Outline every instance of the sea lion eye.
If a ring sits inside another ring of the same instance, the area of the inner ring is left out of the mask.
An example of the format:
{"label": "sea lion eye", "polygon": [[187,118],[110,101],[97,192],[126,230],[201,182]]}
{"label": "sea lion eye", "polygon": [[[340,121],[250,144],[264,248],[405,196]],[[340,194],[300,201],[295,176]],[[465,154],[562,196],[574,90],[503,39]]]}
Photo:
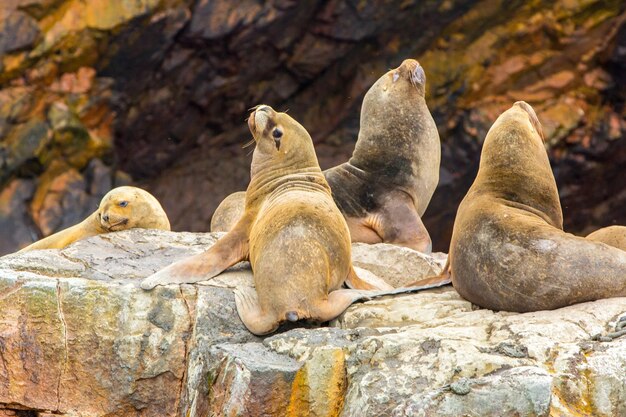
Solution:
{"label": "sea lion eye", "polygon": [[280,138],[282,137],[283,133],[279,128],[275,128],[272,133],[272,136],[276,139]]}
{"label": "sea lion eye", "polygon": [[121,201],[121,202],[117,204],[121,207],[126,207],[128,204],[128,202],[126,201]]}

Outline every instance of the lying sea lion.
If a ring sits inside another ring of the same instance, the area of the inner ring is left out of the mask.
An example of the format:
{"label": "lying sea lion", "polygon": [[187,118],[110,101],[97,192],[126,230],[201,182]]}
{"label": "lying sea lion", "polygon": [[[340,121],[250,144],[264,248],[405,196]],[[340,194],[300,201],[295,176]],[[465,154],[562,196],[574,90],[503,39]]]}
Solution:
{"label": "lying sea lion", "polygon": [[[334,201],[346,218],[353,242],[376,243],[384,242],[407,247],[430,254],[432,247],[431,239],[421,220],[438,183],[441,149],[437,128],[425,102],[425,72],[416,60],[409,59],[404,61],[399,67],[386,73],[366,93],[361,110],[360,131],[353,155],[348,162],[324,171],[325,176],[332,190]],[[217,209],[211,223],[211,231],[229,231],[239,218],[244,203],[245,193],[240,192],[230,195]]]}
{"label": "lying sea lion", "polygon": [[620,249],[626,251],[626,226],[619,226],[615,225],[599,229],[588,235],[586,238],[593,241],[605,243],[606,244]]}
{"label": "lying sea lion", "polygon": [[44,238],[20,250],[22,252],[37,249],[61,249],[78,240],[104,233],[135,228],[170,230],[170,224],[166,214],[156,198],[146,191],[137,187],[123,186],[111,190],[103,197],[97,210],[80,223]]}
{"label": "lying sea lion", "polygon": [[[323,322],[335,318],[354,302],[367,296],[367,290],[392,288],[383,282],[376,285],[361,280],[355,273],[351,263],[351,247],[349,231],[345,220],[334,203],[327,183],[320,169],[311,138],[305,128],[285,113],[277,113],[270,106],[260,105],[249,117],[249,126],[256,143],[251,166],[251,181],[246,192],[245,211],[236,225],[205,252],[175,263],[145,279],[140,286],[145,289],[151,289],[158,285],[177,283],[191,283],[211,278],[240,261],[249,259],[253,272],[256,291],[239,289],[235,292],[237,310],[242,321],[251,332],[259,335],[274,332],[282,322],[306,319]],[[340,289],[344,282],[357,289]]]}
{"label": "lying sea lion", "polygon": [[524,312],[559,308],[577,303],[613,297],[626,296],[626,252],[618,249],[564,232],[562,226],[563,218],[556,184],[544,145],[542,129],[533,108],[524,102],[517,102],[499,117],[488,132],[483,147],[477,177],[459,207],[454,225],[449,256],[449,269],[454,287],[463,297],[475,304],[488,309]]}

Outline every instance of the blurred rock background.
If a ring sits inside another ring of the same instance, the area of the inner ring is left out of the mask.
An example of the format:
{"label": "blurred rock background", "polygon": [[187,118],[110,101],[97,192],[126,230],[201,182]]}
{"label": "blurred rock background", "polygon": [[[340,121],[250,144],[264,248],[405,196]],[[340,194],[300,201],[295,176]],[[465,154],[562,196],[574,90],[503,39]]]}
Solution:
{"label": "blurred rock background", "polygon": [[102,196],[113,186],[131,183],[145,187],[158,197],[171,218],[174,231],[207,231],[214,208],[228,193],[245,189],[249,178],[249,149],[240,148],[250,138],[245,121],[249,108],[261,102],[289,112],[312,133],[323,169],[342,162],[350,156],[358,131],[360,103],[365,92],[379,76],[408,57],[418,58],[427,73],[428,104],[439,128],[443,148],[440,184],[424,218],[437,250],[446,251],[457,207],[475,175],[482,141],[493,120],[516,100],[526,100],[535,107],[546,133],[551,161],[560,191],[567,230],[581,234],[609,224],[626,224],[626,4],[622,1],[567,0],[549,1],[336,1],[116,0],[1,0],[0,5],[0,254],[7,253],[82,219],[95,209]]}

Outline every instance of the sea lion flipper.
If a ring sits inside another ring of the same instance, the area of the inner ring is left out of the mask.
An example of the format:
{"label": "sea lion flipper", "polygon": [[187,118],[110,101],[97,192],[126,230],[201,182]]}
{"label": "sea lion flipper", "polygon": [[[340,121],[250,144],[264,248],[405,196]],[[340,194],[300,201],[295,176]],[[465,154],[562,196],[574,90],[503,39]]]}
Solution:
{"label": "sea lion flipper", "polygon": [[174,263],[143,280],[140,285],[142,289],[149,290],[159,285],[193,283],[207,280],[214,277],[236,263],[247,258],[248,254],[248,240],[247,228],[241,222],[233,230],[225,235],[206,251]]}
{"label": "sea lion flipper", "polygon": [[[376,290],[385,291],[394,289],[394,287],[388,284],[388,283],[371,272],[360,268],[352,267],[345,282],[347,286],[352,289],[367,290]],[[355,269],[359,270],[358,275]]]}
{"label": "sea lion flipper", "polygon": [[438,275],[418,280],[406,285],[405,288],[411,288],[415,290],[434,288],[452,283],[452,273],[450,263],[450,259],[448,258],[442,272]]}
{"label": "sea lion flipper", "polygon": [[409,195],[401,191],[389,193],[382,206],[372,217],[370,222],[372,229],[382,238],[383,242],[408,247],[417,251],[428,254],[432,252],[432,242],[428,232],[416,210],[415,204]]}
{"label": "sea lion flipper", "polygon": [[239,287],[234,290],[237,312],[241,320],[249,331],[257,335],[264,335],[272,332],[277,329],[279,325],[279,321],[270,314],[263,312],[258,300],[257,294],[254,289],[247,287]]}
{"label": "sea lion flipper", "polygon": [[[329,321],[336,318],[348,308],[352,304],[357,301],[370,299],[379,292],[351,289],[339,289],[329,293],[327,300],[322,301],[317,305],[315,313],[315,318],[322,322]],[[380,291],[385,293],[388,291]]]}

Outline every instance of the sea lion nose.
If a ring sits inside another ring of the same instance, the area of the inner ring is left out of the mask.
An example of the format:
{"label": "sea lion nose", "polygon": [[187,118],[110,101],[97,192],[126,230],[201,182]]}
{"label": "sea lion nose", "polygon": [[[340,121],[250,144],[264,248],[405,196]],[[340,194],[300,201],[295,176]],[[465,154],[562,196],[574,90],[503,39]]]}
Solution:
{"label": "sea lion nose", "polygon": [[267,125],[269,120],[272,116],[273,110],[270,106],[264,105],[260,105],[255,111],[253,115],[254,121],[253,125],[251,125],[251,128],[256,130],[260,132],[264,131]]}
{"label": "sea lion nose", "polygon": [[414,84],[419,84],[424,85],[426,80],[425,72],[419,63],[416,62],[417,65],[411,74],[411,78]]}
{"label": "sea lion nose", "polygon": [[105,222],[109,222],[109,218],[108,214],[104,214],[106,215],[102,216],[102,218]]}

